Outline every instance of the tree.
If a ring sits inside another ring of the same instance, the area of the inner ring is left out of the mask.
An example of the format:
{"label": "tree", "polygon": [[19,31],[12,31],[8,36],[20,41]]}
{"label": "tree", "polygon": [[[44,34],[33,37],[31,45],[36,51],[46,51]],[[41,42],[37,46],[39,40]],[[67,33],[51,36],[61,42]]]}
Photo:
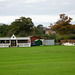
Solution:
{"label": "tree", "polygon": [[38,24],[40,25],[34,26],[34,27],[32,35],[38,36],[36,35],[41,36],[43,35],[45,30],[44,29],[43,25],[42,24]]}
{"label": "tree", "polygon": [[14,34],[20,36],[26,36],[28,35],[24,35],[26,34],[24,33],[29,34],[32,32],[34,25],[31,18],[27,17],[29,18],[21,17],[20,18],[15,20],[15,21],[11,23],[10,28],[8,35],[10,35]]}
{"label": "tree", "polygon": [[42,24],[40,24],[37,26],[38,34],[41,35],[44,33],[44,28]]}
{"label": "tree", "polygon": [[60,14],[60,18],[54,25],[50,24],[52,25],[50,26],[53,31],[54,29],[57,33],[62,34],[70,34],[73,28],[72,29],[72,24],[70,24],[70,23],[72,19],[72,18],[69,17],[64,14]]}
{"label": "tree", "polygon": [[5,24],[1,24],[3,25],[0,25],[0,37],[8,36],[7,35],[8,30],[9,32],[9,26]]}
{"label": "tree", "polygon": [[75,34],[75,25],[72,25],[72,34]]}

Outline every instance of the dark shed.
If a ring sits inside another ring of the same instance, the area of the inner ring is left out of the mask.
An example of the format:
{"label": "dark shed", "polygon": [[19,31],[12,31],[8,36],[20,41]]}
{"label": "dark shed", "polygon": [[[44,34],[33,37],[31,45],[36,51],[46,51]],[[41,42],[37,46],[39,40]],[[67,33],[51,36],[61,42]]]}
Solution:
{"label": "dark shed", "polygon": [[42,41],[38,39],[36,40],[35,41],[35,45],[39,46],[42,45]]}

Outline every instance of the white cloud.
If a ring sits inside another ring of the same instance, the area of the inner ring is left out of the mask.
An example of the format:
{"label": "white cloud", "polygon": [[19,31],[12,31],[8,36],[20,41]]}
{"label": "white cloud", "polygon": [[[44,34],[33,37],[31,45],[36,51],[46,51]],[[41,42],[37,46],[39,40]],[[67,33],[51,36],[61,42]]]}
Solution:
{"label": "white cloud", "polygon": [[18,16],[0,16],[0,23],[10,24],[11,22],[18,18]]}
{"label": "white cloud", "polygon": [[[56,21],[58,18],[58,16],[54,16],[46,15],[28,15],[30,16],[26,16],[24,17],[29,17],[33,19],[31,20],[35,23],[39,23],[37,24],[44,23],[48,23],[46,22],[51,23],[52,23]],[[12,22],[16,19],[20,17],[21,16],[0,16],[0,23],[4,23],[8,24]]]}
{"label": "white cloud", "polygon": [[31,16],[35,23],[36,22],[53,22],[57,20],[58,18],[58,16],[54,16],[46,15],[31,15]]}
{"label": "white cloud", "polygon": [[0,0],[0,2],[6,1],[8,0]]}
{"label": "white cloud", "polygon": [[[32,20],[35,25],[42,24],[47,26],[48,27],[50,23],[54,23],[59,19],[59,15],[55,16],[51,15],[53,16],[47,15],[27,15],[24,17],[28,17],[32,18]],[[12,22],[16,20],[14,19],[17,19],[22,16],[0,16],[0,23],[10,24]],[[67,15],[72,18],[73,18],[72,22],[71,23],[73,22],[74,24],[75,20],[75,15]]]}
{"label": "white cloud", "polygon": [[47,1],[48,0],[24,0],[25,3],[35,3]]}
{"label": "white cloud", "polygon": [[68,2],[64,2],[61,4],[66,5],[70,5],[72,3]]}
{"label": "white cloud", "polygon": [[71,14],[75,14],[75,10],[71,10],[73,11],[68,11],[64,13]]}
{"label": "white cloud", "polygon": [[0,11],[1,9],[0,14],[0,23],[7,23],[8,24],[15,20],[17,18],[18,18],[23,15],[26,17],[31,17],[34,23],[39,23],[37,24],[42,23],[42,24],[47,23],[52,23],[56,22],[59,18],[59,14],[62,14],[63,13],[69,16],[70,17],[74,18],[73,19],[72,21],[74,22],[75,20],[75,15],[74,17],[75,13],[75,7],[74,9],[75,5],[75,0],[65,0],[67,1],[63,0],[0,0]]}

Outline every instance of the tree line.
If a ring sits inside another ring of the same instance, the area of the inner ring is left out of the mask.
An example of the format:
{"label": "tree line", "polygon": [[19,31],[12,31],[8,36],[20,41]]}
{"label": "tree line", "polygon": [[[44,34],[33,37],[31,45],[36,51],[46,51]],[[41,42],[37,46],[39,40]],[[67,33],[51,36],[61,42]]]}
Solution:
{"label": "tree line", "polygon": [[29,18],[21,17],[18,19],[17,19],[14,21],[9,25],[4,24],[0,25],[0,37],[3,37],[8,36],[8,37],[12,35],[13,34],[15,34],[17,36],[21,36],[22,37],[27,36],[31,36],[36,35],[36,36],[44,34],[44,29],[43,25],[40,24],[36,26],[34,26],[34,23],[33,23],[31,18],[27,17]]}
{"label": "tree line", "polygon": [[40,24],[36,26],[34,24],[32,21],[32,20],[29,16],[28,18],[24,17],[20,17],[19,19],[15,19],[15,21],[14,21],[9,25],[4,24],[0,25],[0,37],[7,37],[5,36],[9,37],[13,34],[15,34],[15,35],[20,37],[31,36],[39,36],[45,39],[55,39],[57,42],[61,40],[62,39],[75,39],[75,24],[71,24],[72,18],[69,17],[64,14],[60,14],[59,17],[60,17],[58,21],[56,21],[53,25],[52,23],[50,24],[49,29],[54,30],[52,31],[56,31],[56,34],[51,34],[49,35],[45,34],[45,31],[46,27],[45,27],[41,24]]}

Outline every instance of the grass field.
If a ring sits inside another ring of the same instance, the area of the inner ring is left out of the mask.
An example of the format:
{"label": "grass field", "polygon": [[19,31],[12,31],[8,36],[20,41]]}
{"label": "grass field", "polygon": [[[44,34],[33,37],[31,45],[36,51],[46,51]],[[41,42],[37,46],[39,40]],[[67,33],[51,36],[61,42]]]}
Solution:
{"label": "grass field", "polygon": [[41,47],[37,46],[39,47],[22,48],[0,48],[0,75],[75,75],[75,46],[39,46]]}

